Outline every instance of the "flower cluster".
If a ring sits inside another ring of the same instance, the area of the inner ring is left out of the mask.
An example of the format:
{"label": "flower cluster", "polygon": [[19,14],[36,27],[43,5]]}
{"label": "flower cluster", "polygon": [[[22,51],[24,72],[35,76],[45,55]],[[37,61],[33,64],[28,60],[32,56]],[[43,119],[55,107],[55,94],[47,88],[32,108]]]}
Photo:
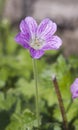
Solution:
{"label": "flower cluster", "polygon": [[77,77],[71,86],[71,90],[72,96],[73,99],[78,97],[78,79]]}
{"label": "flower cluster", "polygon": [[47,50],[55,50],[59,49],[62,44],[62,40],[56,35],[54,35],[55,31],[56,33],[57,27],[56,23],[52,22],[49,18],[44,19],[38,26],[37,23],[32,17],[26,17],[25,19],[21,21],[20,26],[20,31],[16,37],[15,38],[16,42],[23,46],[24,48],[29,50],[30,53],[33,58],[37,59],[44,55],[44,52]]}

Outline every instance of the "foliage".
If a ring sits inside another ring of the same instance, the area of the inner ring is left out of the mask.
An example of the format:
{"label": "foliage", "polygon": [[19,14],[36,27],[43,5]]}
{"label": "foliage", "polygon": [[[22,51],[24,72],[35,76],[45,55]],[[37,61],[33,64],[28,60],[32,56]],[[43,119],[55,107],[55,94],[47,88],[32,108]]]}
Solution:
{"label": "foliage", "polygon": [[[32,60],[28,52],[29,51],[27,51],[17,44],[14,42],[15,31],[11,31],[10,28],[9,24],[6,22],[2,22],[0,26],[0,33],[2,37],[1,36],[0,43],[0,130],[38,130],[37,127],[37,123],[35,113],[35,90],[34,86],[33,73]],[[78,101],[77,99],[73,102],[71,98],[70,90],[70,86],[74,79],[77,75],[78,71],[78,59],[76,56],[72,56],[67,59],[64,57],[60,51],[49,51],[39,60],[37,60],[39,81],[39,89],[40,115],[41,115],[40,120],[40,129],[43,130],[63,130],[63,124],[60,111],[59,108],[56,94],[53,85],[51,77],[54,73],[56,75],[61,93],[63,98],[64,104],[66,110],[67,116],[69,122],[69,126],[70,130],[77,130],[78,128]]]}

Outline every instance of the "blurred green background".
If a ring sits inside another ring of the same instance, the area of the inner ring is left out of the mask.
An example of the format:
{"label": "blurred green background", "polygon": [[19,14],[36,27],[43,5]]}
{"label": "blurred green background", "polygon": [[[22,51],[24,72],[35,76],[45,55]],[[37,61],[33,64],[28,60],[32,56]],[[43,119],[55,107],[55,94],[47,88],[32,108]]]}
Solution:
{"label": "blurred green background", "polygon": [[[5,18],[5,10],[7,7],[7,2],[10,2],[10,5],[15,7],[17,5],[15,0],[7,0],[9,1],[4,0],[0,0],[0,130],[37,130],[37,122],[35,114],[35,88],[34,83],[33,68],[32,59],[28,51],[23,48],[17,44],[14,40],[15,35],[18,33],[19,25],[21,18],[25,17],[25,10],[24,13],[19,18],[18,14],[19,14],[17,10],[16,9],[17,18],[14,22],[9,19],[11,15],[7,14]],[[66,112],[69,124],[69,126],[70,130],[77,130],[78,128],[78,100],[76,99],[73,101],[71,97],[70,86],[74,80],[78,75],[78,55],[76,50],[70,47],[69,45],[65,46],[65,42],[66,44],[71,41],[71,36],[66,39],[66,33],[67,31],[69,37],[71,32],[73,32],[73,40],[77,42],[75,39],[77,31],[77,28],[72,23],[72,27],[67,26],[63,23],[59,22],[59,20],[54,18],[54,19],[58,25],[58,34],[61,38],[65,39],[63,47],[58,51],[47,51],[43,57],[41,59],[37,60],[38,69],[38,73],[39,101],[40,105],[39,106],[41,119],[40,120],[41,126],[40,130],[63,130],[63,124],[61,114],[59,109],[58,102],[54,87],[51,78],[53,74],[56,74],[61,94],[62,94],[63,99]],[[31,16],[35,16],[36,17],[34,13],[32,14],[32,10],[29,11],[29,8],[32,2],[33,1],[28,1],[30,2],[26,4],[27,9],[26,16],[31,14]],[[33,0],[34,4],[33,2],[32,9],[33,9],[36,1],[35,1]],[[22,0],[16,1],[18,2],[20,6],[21,1]],[[40,21],[40,20],[37,15],[37,20]],[[16,3],[12,5],[12,1]],[[28,2],[27,0],[22,2]],[[37,0],[38,3],[40,1],[38,0]],[[75,46],[75,42],[74,45],[72,46]],[[71,48],[71,51],[69,51],[70,49]],[[49,18],[49,13],[48,16]],[[76,53],[73,52],[75,51]]]}

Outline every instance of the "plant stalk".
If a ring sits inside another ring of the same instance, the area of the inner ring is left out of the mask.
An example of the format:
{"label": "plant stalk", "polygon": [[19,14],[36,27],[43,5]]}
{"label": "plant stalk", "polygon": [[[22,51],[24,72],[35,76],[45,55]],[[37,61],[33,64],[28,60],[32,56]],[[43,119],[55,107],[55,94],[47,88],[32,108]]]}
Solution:
{"label": "plant stalk", "polygon": [[36,114],[38,125],[38,129],[39,127],[39,105],[38,92],[38,79],[37,66],[37,60],[33,59],[33,66],[34,76],[35,84],[36,96]]}
{"label": "plant stalk", "polygon": [[68,130],[68,124],[65,110],[62,98],[59,88],[58,83],[56,77],[57,76],[53,76],[53,78],[52,78],[55,89],[57,96],[58,100],[61,113],[63,121],[64,127],[65,130]]}

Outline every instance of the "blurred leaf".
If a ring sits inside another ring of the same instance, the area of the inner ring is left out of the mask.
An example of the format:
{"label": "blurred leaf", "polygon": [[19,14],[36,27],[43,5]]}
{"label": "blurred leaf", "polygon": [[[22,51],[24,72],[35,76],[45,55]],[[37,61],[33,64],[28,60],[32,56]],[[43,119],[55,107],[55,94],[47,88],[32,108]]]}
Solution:
{"label": "blurred leaf", "polygon": [[35,115],[29,110],[27,109],[22,112],[24,113],[18,114],[16,113],[12,116],[10,126],[9,124],[6,130],[12,129],[10,130],[16,129],[14,130],[19,130],[24,129],[22,130],[26,129],[25,130],[28,128],[29,130],[33,130],[31,129],[35,126],[37,126],[37,123]]}

